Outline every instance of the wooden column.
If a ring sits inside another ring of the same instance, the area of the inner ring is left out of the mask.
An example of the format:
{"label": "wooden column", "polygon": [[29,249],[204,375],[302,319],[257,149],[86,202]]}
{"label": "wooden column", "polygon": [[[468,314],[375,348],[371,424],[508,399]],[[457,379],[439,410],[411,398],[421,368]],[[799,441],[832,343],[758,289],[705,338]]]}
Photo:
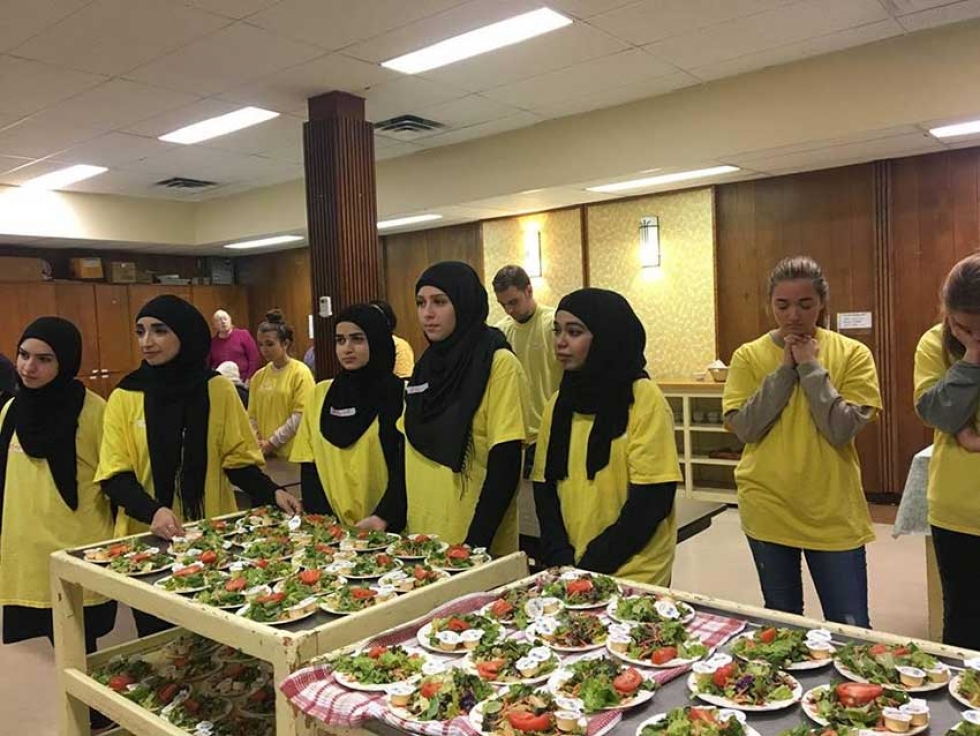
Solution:
{"label": "wooden column", "polygon": [[335,375],[339,368],[333,348],[333,321],[319,317],[319,301],[322,296],[331,297],[333,314],[352,304],[383,297],[382,261],[377,229],[376,192],[372,124],[365,120],[363,99],[346,93],[332,92],[309,99],[309,121],[304,126],[304,148],[308,229],[311,263],[312,301],[317,377],[321,379]]}

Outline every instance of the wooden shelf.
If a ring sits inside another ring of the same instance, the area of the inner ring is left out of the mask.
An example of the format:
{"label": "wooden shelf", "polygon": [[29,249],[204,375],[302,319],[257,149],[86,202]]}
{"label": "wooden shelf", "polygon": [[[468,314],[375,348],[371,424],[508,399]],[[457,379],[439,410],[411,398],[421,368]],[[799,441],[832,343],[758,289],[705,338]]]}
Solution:
{"label": "wooden shelf", "polygon": [[720,459],[712,458],[705,456],[692,455],[690,462],[693,465],[729,466],[734,467],[739,464],[739,460]]}
{"label": "wooden shelf", "polygon": [[691,490],[691,497],[696,500],[716,502],[731,504],[737,504],[737,491],[734,486],[728,487],[720,485],[699,485],[695,484]]}
{"label": "wooden shelf", "polygon": [[721,433],[730,433],[723,424],[693,424],[689,427],[692,432]]}

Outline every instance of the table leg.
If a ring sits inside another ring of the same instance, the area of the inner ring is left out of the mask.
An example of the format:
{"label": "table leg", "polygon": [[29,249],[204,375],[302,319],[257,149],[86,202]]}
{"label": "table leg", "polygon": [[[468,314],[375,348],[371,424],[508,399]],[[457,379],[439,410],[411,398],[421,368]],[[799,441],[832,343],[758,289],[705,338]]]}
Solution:
{"label": "table leg", "polygon": [[85,624],[83,602],[83,590],[81,586],[59,578],[52,578],[53,627],[56,665],[59,682],[57,706],[59,710],[59,733],[63,736],[86,736],[90,733],[89,710],[85,704],[68,694],[64,674],[67,669],[75,669],[84,673],[87,669],[87,658],[85,648]]}

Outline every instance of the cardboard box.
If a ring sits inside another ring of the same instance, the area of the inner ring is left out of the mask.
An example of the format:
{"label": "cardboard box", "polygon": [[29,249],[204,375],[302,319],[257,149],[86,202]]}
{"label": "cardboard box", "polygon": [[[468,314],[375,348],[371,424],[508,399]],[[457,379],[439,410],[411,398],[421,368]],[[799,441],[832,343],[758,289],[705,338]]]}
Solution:
{"label": "cardboard box", "polygon": [[133,262],[112,262],[110,265],[110,281],[113,283],[136,283],[137,274],[136,273],[136,264]]}
{"label": "cardboard box", "polygon": [[40,258],[7,256],[2,256],[0,260],[0,281],[9,282],[32,281],[45,281],[51,279],[51,265]]}
{"label": "cardboard box", "polygon": [[71,278],[83,280],[100,280],[104,279],[104,274],[102,260],[98,257],[82,257],[69,259],[69,269]]}

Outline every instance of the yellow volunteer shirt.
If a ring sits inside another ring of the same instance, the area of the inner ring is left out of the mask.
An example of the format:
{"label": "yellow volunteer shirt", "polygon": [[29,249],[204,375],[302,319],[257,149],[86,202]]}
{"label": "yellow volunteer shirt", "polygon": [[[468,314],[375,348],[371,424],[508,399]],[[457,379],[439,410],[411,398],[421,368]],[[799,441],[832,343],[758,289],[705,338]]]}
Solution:
{"label": "yellow volunteer shirt", "polygon": [[[935,429],[934,434],[934,448],[928,471],[929,523],[943,529],[966,534],[980,535],[980,454],[970,452],[961,447],[954,436]],[[914,378],[914,397],[916,404],[921,396],[944,376],[949,367],[944,357],[942,337],[942,325],[936,325],[922,336],[916,348]]]}
{"label": "yellow volunteer shirt", "polygon": [[[509,350],[497,350],[494,355],[491,372],[483,398],[473,417],[471,440],[464,471],[459,474],[419,453],[406,437],[406,484],[408,512],[406,533],[420,533],[435,534],[450,544],[462,543],[467,535],[486,476],[489,451],[496,445],[526,438],[526,385],[520,363]],[[495,556],[509,554],[518,550],[517,497],[516,492],[489,551]],[[404,416],[399,420],[398,429],[404,433]]]}
{"label": "yellow volunteer shirt", "polygon": [[396,335],[391,335],[395,346],[395,362],[393,370],[394,374],[399,377],[405,379],[410,378],[413,372],[415,363],[414,352],[410,344],[404,339]]}
{"label": "yellow volunteer shirt", "polygon": [[[113,521],[109,501],[94,478],[99,459],[105,400],[87,390],[76,433],[78,508],[74,512],[67,506],[58,491],[46,460],[32,458],[23,451],[15,432],[10,443],[3,506],[3,532],[0,536],[0,604],[42,608],[51,608],[49,556],[57,550],[94,544],[113,537]],[[89,605],[105,602],[103,598],[85,590],[84,604]],[[6,415],[9,402],[0,413],[0,423]]]}
{"label": "yellow volunteer shirt", "polygon": [[[219,376],[208,381],[210,408],[208,421],[207,462],[204,495],[204,514],[207,518],[237,512],[233,487],[223,470],[253,465],[264,466],[264,460],[234,385]],[[96,481],[103,481],[124,472],[132,472],[147,493],[155,498],[144,410],[144,396],[142,392],[117,389],[111,394],[106,408],[104,430]],[[115,537],[147,532],[148,526],[130,518],[120,507],[116,520]],[[172,509],[179,518],[183,518],[179,498],[175,497]]]}
{"label": "yellow volunteer shirt", "polygon": [[[590,542],[617,521],[629,495],[629,484],[654,484],[682,481],[677,452],[672,411],[658,386],[650,379],[640,379],[633,383],[634,398],[626,433],[611,443],[609,464],[589,480],[586,467],[588,440],[594,423],[594,415],[574,414],[569,443],[568,477],[556,484],[563,521],[577,561],[583,556]],[[615,572],[616,576],[654,585],[669,585],[677,537],[676,505],[646,545]],[[532,477],[534,482],[544,482],[553,413],[556,395],[548,403],[544,411]]]}
{"label": "yellow volunteer shirt", "polygon": [[559,389],[564,367],[556,360],[554,345],[554,326],[555,308],[539,306],[530,319],[522,324],[508,317],[496,325],[503,332],[521,363],[527,380],[529,400],[528,413],[528,443],[536,443],[544,407]]}
{"label": "yellow volunteer shirt", "polygon": [[[314,379],[308,367],[301,361],[291,358],[282,369],[276,369],[270,362],[255,373],[249,383],[249,398],[248,415],[256,423],[261,438],[268,440],[289,418],[294,412],[303,412],[313,391]],[[294,437],[277,449],[274,454],[285,459],[290,458]]]}
{"label": "yellow volunteer shirt", "polygon": [[388,485],[388,473],[379,433],[379,422],[376,418],[361,437],[349,448],[338,448],[324,439],[320,430],[320,419],[323,405],[332,382],[328,380],[317,384],[294,441],[290,462],[298,463],[315,463],[318,475],[331,508],[342,523],[352,525],[372,514]]}
{"label": "yellow volunteer shirt", "polygon": [[[798,382],[778,420],[760,442],[747,444],[735,472],[742,528],[749,538],[794,547],[824,551],[852,550],[875,539],[862,484],[859,458],[853,441],[837,449],[822,436],[811,416],[809,402]],[[818,328],[819,360],[842,398],[853,405],[882,409],[876,370],[870,350],[860,342],[831,331]],[[768,333],[740,347],[733,356],[723,396],[723,413],[741,409],[767,376],[782,364],[784,353]]]}

